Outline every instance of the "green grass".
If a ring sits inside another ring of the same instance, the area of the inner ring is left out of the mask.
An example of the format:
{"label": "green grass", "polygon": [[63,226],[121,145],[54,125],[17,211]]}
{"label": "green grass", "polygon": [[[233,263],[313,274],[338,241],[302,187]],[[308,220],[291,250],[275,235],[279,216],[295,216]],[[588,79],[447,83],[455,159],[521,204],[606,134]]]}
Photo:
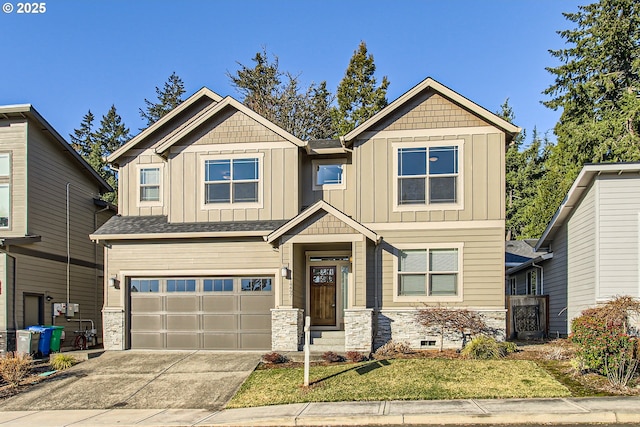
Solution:
{"label": "green grass", "polygon": [[308,402],[399,400],[465,399],[470,398],[525,398],[570,396],[570,391],[533,362],[521,360],[399,359],[384,361],[374,361],[352,364],[310,367],[311,385],[307,388],[303,387],[303,368],[281,368],[254,371],[227,406],[232,408]]}

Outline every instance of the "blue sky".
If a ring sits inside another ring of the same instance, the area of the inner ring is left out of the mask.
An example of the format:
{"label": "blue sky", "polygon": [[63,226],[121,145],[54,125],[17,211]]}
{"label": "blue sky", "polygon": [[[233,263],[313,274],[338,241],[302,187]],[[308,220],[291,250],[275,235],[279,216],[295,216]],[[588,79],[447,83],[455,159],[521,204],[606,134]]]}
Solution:
{"label": "blue sky", "polygon": [[557,64],[547,51],[565,45],[555,31],[572,27],[561,12],[572,12],[587,1],[563,0],[448,0],[394,1],[299,0],[295,1],[97,0],[46,0],[46,12],[38,15],[16,13],[18,1],[8,0],[14,7],[13,13],[0,13],[0,36],[3,58],[0,68],[0,104],[31,103],[65,138],[77,127],[88,109],[100,118],[113,103],[133,134],[145,125],[138,112],[145,98],[155,100],[154,86],[162,86],[173,70],[184,80],[188,96],[205,85],[219,94],[238,97],[226,74],[237,70],[237,61],[250,66],[253,55],[264,47],[279,58],[281,70],[299,74],[303,84],[325,80],[332,91],[336,88],[358,43],[363,39],[374,56],[379,80],[385,74],[391,81],[387,96],[391,101],[428,76],[432,77],[494,113],[507,97],[516,113],[516,124],[527,129],[529,136],[534,125],[541,132],[549,131],[553,141],[552,129],[560,114],[541,105],[543,90],[553,83],[553,76],[544,69]]}

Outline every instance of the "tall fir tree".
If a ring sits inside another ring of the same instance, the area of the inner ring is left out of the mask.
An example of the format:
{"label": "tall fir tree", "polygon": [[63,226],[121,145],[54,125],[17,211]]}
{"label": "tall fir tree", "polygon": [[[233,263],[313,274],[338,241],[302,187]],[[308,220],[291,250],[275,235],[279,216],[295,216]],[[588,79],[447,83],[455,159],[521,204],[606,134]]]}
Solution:
{"label": "tall fir tree", "polygon": [[84,116],[79,128],[74,130],[73,134],[70,133],[71,147],[87,161],[93,147],[95,137],[93,129],[93,123],[95,118],[90,109]]}
{"label": "tall fir tree", "polygon": [[115,105],[112,105],[107,114],[102,116],[100,127],[95,133],[95,143],[88,161],[97,171],[116,191],[105,197],[105,200],[112,202],[117,201],[117,173],[107,165],[105,158],[126,143],[130,138],[129,130],[124,124],[121,117],[117,112]]}
{"label": "tall fir tree", "polygon": [[147,126],[150,126],[183,102],[182,95],[185,93],[184,82],[174,71],[165,83],[162,89],[156,86],[155,90],[157,97],[157,102],[152,102],[145,98],[144,101],[146,105],[145,109],[139,109],[141,117],[147,121]]}
{"label": "tall fir tree", "polygon": [[348,66],[336,92],[338,106],[332,110],[334,129],[338,135],[345,135],[389,104],[385,94],[390,83],[385,75],[378,87],[375,75],[376,68],[373,55],[368,53],[366,43],[362,40],[351,58]]}
{"label": "tall fir tree", "polygon": [[558,142],[552,149],[545,167],[545,178],[538,184],[536,202],[538,224],[530,232],[540,235],[585,163],[597,162],[640,161],[640,58],[640,4],[635,0],[603,0],[585,6],[578,6],[578,12],[562,14],[576,27],[557,32],[567,42],[568,48],[550,51],[551,55],[561,62],[560,66],[546,69],[555,76],[555,83],[543,92],[551,98],[544,103],[549,108],[563,110],[560,119],[554,130]]}
{"label": "tall fir tree", "polygon": [[334,130],[331,112],[331,104],[333,103],[334,97],[328,89],[325,80],[317,86],[312,87],[311,99],[309,112],[310,116],[310,128],[308,132],[310,139],[331,139],[334,135]]}

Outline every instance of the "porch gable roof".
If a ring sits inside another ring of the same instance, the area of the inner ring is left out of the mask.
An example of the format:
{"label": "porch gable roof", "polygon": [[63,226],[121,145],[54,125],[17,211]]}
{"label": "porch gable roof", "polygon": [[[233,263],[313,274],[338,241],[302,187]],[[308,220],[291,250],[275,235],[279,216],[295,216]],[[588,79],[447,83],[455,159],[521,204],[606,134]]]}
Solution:
{"label": "porch gable roof", "polygon": [[280,227],[264,237],[265,241],[272,244],[279,238],[295,227],[314,215],[316,213],[322,210],[332,215],[377,244],[383,238],[376,233],[323,200],[320,200],[306,209],[298,215],[287,222]]}

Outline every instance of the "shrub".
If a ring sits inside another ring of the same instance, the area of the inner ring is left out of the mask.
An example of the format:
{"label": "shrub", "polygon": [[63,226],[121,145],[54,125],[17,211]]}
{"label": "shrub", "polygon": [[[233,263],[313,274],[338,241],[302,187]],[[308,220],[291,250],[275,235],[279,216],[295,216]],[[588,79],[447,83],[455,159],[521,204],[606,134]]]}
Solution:
{"label": "shrub", "polygon": [[343,356],[337,354],[337,353],[330,351],[326,351],[328,352],[323,353],[322,358],[325,361],[331,363],[339,362],[343,362],[345,360]]}
{"label": "shrub", "polygon": [[32,360],[31,356],[27,354],[17,353],[10,352],[0,358],[0,376],[9,384],[15,387],[30,373]]}
{"label": "shrub", "polygon": [[355,363],[362,362],[368,360],[367,356],[359,352],[354,351],[350,351],[346,353],[346,359],[350,361]]}
{"label": "shrub", "polygon": [[[576,354],[588,368],[602,375],[626,378],[628,369],[636,370],[638,355],[638,340],[630,335],[629,316],[640,312],[640,302],[629,297],[620,297],[602,306],[585,310],[580,317],[573,320],[571,340],[576,343],[578,348]],[[615,378],[609,378],[612,385],[619,387]]]}
{"label": "shrub", "polygon": [[500,351],[500,352],[503,357],[507,355],[515,352],[518,350],[517,345],[517,343],[504,341],[505,342],[500,342],[498,343]]}
{"label": "shrub", "polygon": [[414,353],[413,352],[408,342],[404,341],[396,341],[390,340],[382,346],[375,351],[373,357],[378,360],[396,357],[399,355]]}
{"label": "shrub", "polygon": [[78,363],[78,362],[73,356],[66,354],[58,353],[53,356],[50,361],[51,367],[56,370],[64,370],[69,368]]}
{"label": "shrub", "polygon": [[443,351],[445,336],[450,336],[454,338],[459,338],[464,346],[467,334],[477,335],[480,334],[491,334],[496,332],[488,326],[480,313],[472,310],[444,308],[445,307],[426,307],[418,311],[416,318],[417,322],[428,328],[435,328],[440,336],[440,351]]}
{"label": "shrub", "polygon": [[501,346],[495,339],[484,335],[480,335],[472,339],[464,348],[460,353],[467,357],[473,359],[479,359],[483,360],[496,359],[502,357]]}
{"label": "shrub", "polygon": [[263,354],[262,359],[265,363],[274,364],[279,364],[288,362],[289,360],[286,356],[276,352],[270,352],[272,353]]}

